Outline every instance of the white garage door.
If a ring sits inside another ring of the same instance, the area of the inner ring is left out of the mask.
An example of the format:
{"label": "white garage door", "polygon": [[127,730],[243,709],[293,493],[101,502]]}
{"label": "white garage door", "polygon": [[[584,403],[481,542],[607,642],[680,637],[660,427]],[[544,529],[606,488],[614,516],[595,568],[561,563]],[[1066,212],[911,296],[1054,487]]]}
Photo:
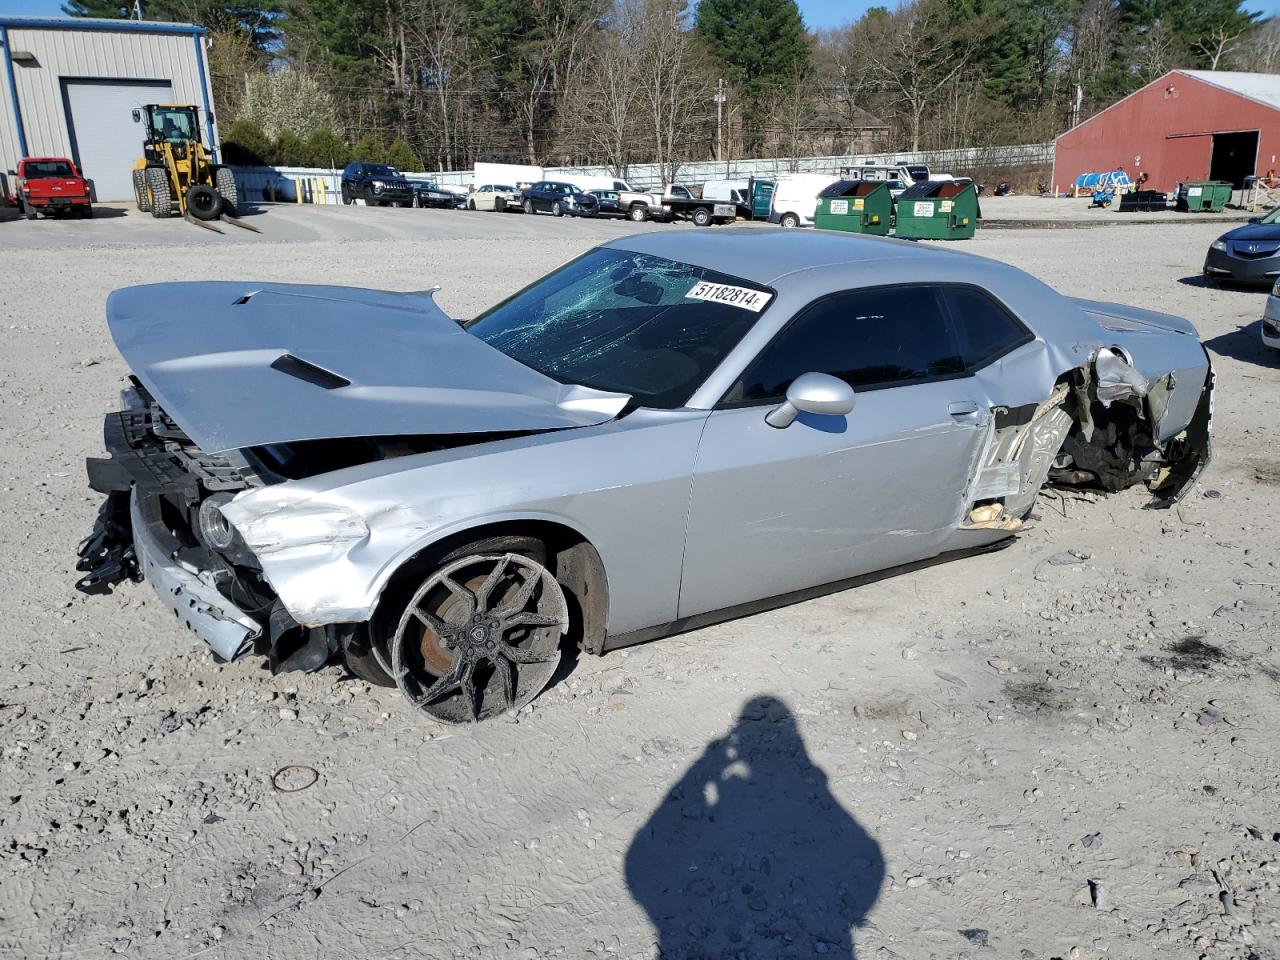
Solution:
{"label": "white garage door", "polygon": [[173,103],[172,84],[163,81],[149,82],[94,81],[66,80],[64,87],[73,151],[84,176],[94,181],[96,198],[105,202],[133,199],[131,171],[134,161],[142,155],[145,126],[132,120],[132,110],[147,103]]}

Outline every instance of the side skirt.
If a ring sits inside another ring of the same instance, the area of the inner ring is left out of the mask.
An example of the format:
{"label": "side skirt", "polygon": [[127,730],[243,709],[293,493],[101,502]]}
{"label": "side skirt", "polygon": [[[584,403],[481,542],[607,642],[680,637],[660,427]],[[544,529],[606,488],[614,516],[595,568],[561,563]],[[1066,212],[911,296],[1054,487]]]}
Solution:
{"label": "side skirt", "polygon": [[947,562],[1005,549],[1018,539],[1012,535],[989,544],[945,552],[934,557],[889,568],[876,572],[812,587],[691,616],[655,626],[606,637],[600,652],[604,653],[630,646],[749,616],[860,586]]}

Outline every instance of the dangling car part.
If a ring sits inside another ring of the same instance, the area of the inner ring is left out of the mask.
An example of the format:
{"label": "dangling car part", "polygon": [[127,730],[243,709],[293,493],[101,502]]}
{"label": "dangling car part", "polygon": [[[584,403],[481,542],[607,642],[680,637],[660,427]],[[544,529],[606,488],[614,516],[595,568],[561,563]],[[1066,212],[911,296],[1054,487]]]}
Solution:
{"label": "dangling car part", "polygon": [[273,670],[314,669],[337,658],[367,681],[399,686],[413,706],[441,722],[469,722],[520,709],[550,681],[565,645],[593,654],[996,546],[1021,529],[1044,482],[1088,485],[1106,491],[1144,483],[1158,508],[1183,498],[1209,461],[1213,378],[1208,356],[1188,322],[1142,309],[1066,299],[1012,266],[893,240],[820,232],[792,235],[733,230],[625,238],[589,252],[465,324],[447,317],[427,294],[250,283],[169,284],[116,291],[107,302],[110,330],[134,375],[123,410],[106,418],[107,459],[89,460],[90,485],[108,498],[81,552],[82,589],[96,593],[141,577],[222,660],[258,653]]}

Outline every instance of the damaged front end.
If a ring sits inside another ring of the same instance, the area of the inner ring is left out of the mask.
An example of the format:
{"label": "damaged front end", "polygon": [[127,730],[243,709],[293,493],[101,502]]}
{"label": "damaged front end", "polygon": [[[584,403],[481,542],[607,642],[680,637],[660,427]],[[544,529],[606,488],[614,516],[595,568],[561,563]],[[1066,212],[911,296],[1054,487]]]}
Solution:
{"label": "damaged front end", "polygon": [[219,509],[239,492],[283,479],[251,453],[236,451],[213,455],[200,451],[139,384],[124,393],[127,409],[106,416],[103,436],[109,458],[86,461],[90,487],[105,496],[91,535],[80,544],[77,589],[90,594],[107,593],[124,580],[148,580],[164,604],[224,662],[252,653],[265,656],[272,671],[319,669],[337,653],[347,654],[348,663],[362,654],[363,625],[339,624],[310,628],[299,625],[280,602],[262,572],[260,562]]}

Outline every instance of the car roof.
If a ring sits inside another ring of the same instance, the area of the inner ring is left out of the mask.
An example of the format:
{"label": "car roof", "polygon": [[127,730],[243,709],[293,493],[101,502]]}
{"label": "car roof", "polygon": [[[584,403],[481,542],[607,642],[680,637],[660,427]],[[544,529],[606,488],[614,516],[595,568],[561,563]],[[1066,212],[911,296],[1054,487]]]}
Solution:
{"label": "car roof", "polygon": [[913,242],[822,230],[784,230],[780,228],[743,227],[730,229],[669,231],[636,234],[610,242],[607,246],[684,262],[774,287],[787,275],[799,271],[820,271],[845,272],[851,265],[875,261],[970,262],[983,259],[967,254],[943,250]]}

